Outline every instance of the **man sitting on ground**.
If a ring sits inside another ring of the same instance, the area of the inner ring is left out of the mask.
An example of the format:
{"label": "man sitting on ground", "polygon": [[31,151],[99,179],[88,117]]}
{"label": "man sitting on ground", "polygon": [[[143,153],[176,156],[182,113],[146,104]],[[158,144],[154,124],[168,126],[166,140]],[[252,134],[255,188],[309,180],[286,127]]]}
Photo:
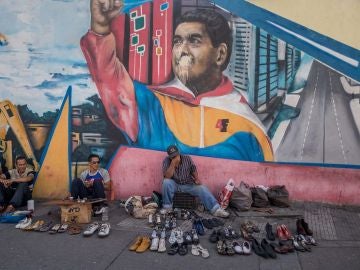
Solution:
{"label": "man sitting on ground", "polygon": [[199,197],[205,208],[212,214],[217,217],[228,217],[229,213],[222,209],[215,198],[206,186],[202,185],[199,179],[196,167],[190,156],[186,155],[180,155],[178,148],[174,145],[170,145],[167,149],[168,156],[163,160],[163,172],[164,178],[162,186],[163,206],[164,210],[172,210],[173,195],[177,191],[185,192],[195,196]]}
{"label": "man sitting on ground", "polygon": [[13,212],[18,207],[22,206],[27,198],[30,198],[30,188],[32,187],[35,174],[35,172],[32,168],[28,167],[27,161],[24,156],[18,156],[15,161],[16,169],[9,170],[7,174],[3,173],[0,176],[0,212],[4,211],[6,213]]}
{"label": "man sitting on ground", "polygon": [[110,176],[107,170],[103,168],[100,168],[100,157],[95,154],[90,154],[88,158],[88,162],[89,168],[85,170],[81,173],[80,178],[75,179],[72,181],[71,194],[74,199],[81,198],[79,199],[88,198],[105,198],[105,190],[110,189]]}

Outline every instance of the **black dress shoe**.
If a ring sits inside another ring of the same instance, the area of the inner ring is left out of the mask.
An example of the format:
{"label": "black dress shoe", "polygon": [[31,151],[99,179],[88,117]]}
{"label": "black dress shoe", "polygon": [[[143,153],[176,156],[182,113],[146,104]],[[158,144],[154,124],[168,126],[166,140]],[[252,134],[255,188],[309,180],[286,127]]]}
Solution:
{"label": "black dress shoe", "polygon": [[275,252],[273,248],[270,246],[269,242],[265,239],[263,239],[261,243],[261,246],[267,254],[268,256],[275,259],[277,257]]}
{"label": "black dress shoe", "polygon": [[256,255],[257,254],[259,256],[266,258],[268,258],[268,255],[256,239],[254,238],[252,241],[252,247]]}
{"label": "black dress shoe", "polygon": [[272,230],[272,224],[271,226],[268,222],[265,227],[267,235],[267,237],[270,241],[274,241],[275,239],[275,235]]}
{"label": "black dress shoe", "polygon": [[305,222],[304,219],[301,219],[301,223],[307,235],[308,235],[312,236],[313,234],[313,232],[309,227],[308,223]]}

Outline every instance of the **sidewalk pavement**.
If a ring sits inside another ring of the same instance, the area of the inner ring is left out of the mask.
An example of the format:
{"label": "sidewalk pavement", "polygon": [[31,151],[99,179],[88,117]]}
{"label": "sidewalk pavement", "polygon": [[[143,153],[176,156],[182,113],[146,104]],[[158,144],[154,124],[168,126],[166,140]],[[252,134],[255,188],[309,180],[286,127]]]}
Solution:
{"label": "sidewalk pavement", "polygon": [[[284,209],[274,208],[274,214],[268,214],[252,211],[240,213],[237,217],[233,212],[230,218],[224,221],[238,231],[240,222],[247,220],[254,221],[262,231],[254,236],[260,239],[265,236],[264,225],[268,222],[274,226],[278,224],[286,224],[291,231],[295,233],[295,222],[298,217],[304,217],[309,224],[319,245],[312,248],[311,252],[299,252],[283,255],[278,255],[277,259],[265,259],[253,254],[249,256],[238,255],[232,256],[222,256],[217,254],[215,244],[211,244],[208,240],[211,231],[200,237],[200,243],[209,250],[211,256],[207,259],[193,256],[190,251],[186,256],[177,255],[172,256],[149,251],[139,254],[128,251],[128,247],[139,234],[150,234],[152,230],[147,225],[145,220],[133,219],[120,207],[118,202],[111,202],[110,207],[110,221],[112,228],[110,235],[106,238],[100,238],[96,235],[86,238],[81,235],[55,234],[21,231],[14,228],[14,224],[0,224],[0,269],[112,269],[198,269],[251,269],[272,270],[283,269],[296,270],[301,269],[352,270],[359,269],[360,261],[360,207],[342,207],[316,203],[294,203],[290,208]],[[36,203],[34,219],[52,220],[59,223],[60,217],[58,207]],[[180,229],[186,230],[191,228],[191,221],[179,221]],[[208,217],[208,213],[200,213],[203,217]]]}

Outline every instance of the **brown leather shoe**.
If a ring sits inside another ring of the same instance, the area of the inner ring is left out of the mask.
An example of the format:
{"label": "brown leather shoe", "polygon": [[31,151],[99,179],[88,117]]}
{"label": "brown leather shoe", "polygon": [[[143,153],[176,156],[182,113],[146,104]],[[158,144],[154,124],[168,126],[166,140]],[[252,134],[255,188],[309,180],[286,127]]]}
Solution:
{"label": "brown leather shoe", "polygon": [[137,237],[130,247],[129,248],[130,251],[136,251],[136,250],[140,245],[142,241],[143,236],[137,236]]}
{"label": "brown leather shoe", "polygon": [[146,236],[142,237],[142,239],[141,244],[137,247],[136,252],[139,253],[145,252],[150,246],[151,242],[150,238],[147,236]]}

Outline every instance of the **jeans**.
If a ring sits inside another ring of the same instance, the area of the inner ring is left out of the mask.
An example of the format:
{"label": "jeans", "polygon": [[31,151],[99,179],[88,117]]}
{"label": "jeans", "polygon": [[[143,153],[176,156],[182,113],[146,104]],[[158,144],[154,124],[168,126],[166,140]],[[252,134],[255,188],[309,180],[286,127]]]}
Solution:
{"label": "jeans", "polygon": [[28,183],[17,183],[16,187],[11,187],[5,188],[5,187],[1,182],[0,184],[0,206],[4,206],[6,204],[14,206],[16,208],[22,206],[28,197],[30,192]]}
{"label": "jeans", "polygon": [[72,181],[71,190],[71,194],[74,199],[81,198],[79,199],[88,198],[106,198],[105,193],[105,189],[102,180],[96,180],[93,182],[93,186],[90,188],[86,188],[82,180],[77,178]]}
{"label": "jeans", "polygon": [[164,178],[162,185],[162,190],[163,208],[171,208],[174,195],[175,191],[185,192],[200,198],[201,202],[207,210],[213,213],[217,210],[220,206],[216,199],[206,186],[202,185],[190,184],[183,185],[177,184],[173,179]]}

